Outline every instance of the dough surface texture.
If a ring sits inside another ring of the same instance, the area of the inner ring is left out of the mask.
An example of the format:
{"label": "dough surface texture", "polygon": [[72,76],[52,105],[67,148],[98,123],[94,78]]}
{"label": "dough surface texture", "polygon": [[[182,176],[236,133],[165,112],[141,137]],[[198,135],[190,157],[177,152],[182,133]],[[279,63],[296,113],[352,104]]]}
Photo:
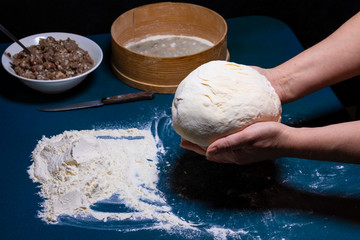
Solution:
{"label": "dough surface texture", "polygon": [[256,122],[265,121],[281,121],[281,113],[282,109],[280,100],[274,89],[266,78],[256,70],[248,66],[224,61],[212,61],[202,65],[189,74],[179,85],[175,94],[172,105],[172,117],[174,130],[183,138],[191,142],[204,147],[208,146],[217,139],[236,132]]}

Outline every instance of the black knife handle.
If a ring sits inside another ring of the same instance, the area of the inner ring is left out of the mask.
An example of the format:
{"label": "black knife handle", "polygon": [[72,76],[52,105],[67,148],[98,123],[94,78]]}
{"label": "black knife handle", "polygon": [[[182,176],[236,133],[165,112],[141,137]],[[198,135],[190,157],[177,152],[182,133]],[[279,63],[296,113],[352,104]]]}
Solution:
{"label": "black knife handle", "polygon": [[121,95],[119,95],[108,97],[102,98],[101,100],[105,105],[121,103],[125,103],[130,102],[144,100],[149,100],[153,99],[154,95],[154,92],[150,91],[142,91],[144,92],[139,92]]}

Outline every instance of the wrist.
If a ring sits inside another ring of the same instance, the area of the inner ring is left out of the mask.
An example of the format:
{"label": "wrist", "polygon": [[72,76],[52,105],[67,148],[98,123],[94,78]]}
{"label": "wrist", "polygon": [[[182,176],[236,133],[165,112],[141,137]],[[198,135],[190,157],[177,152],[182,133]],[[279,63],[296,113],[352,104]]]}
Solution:
{"label": "wrist", "polygon": [[283,138],[284,140],[283,151],[286,157],[290,157],[303,158],[317,160],[329,160],[338,158],[338,152],[337,145],[343,142],[337,137],[341,135],[339,134],[336,129],[332,128],[336,125],[328,126],[311,128],[303,127],[299,128],[293,127],[288,127],[284,133],[285,137]]}
{"label": "wrist", "polygon": [[278,95],[282,104],[284,104],[292,101],[296,99],[296,96],[291,89],[291,83],[293,82],[293,78],[294,78],[292,75],[287,73],[279,67],[274,67],[276,68],[266,69],[263,73],[270,82],[273,87]]}

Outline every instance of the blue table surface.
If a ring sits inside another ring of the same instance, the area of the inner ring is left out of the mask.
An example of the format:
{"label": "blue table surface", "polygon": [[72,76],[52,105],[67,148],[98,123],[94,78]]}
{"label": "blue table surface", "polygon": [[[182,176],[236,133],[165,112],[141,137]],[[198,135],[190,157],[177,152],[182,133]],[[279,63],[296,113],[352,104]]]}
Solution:
{"label": "blue table surface", "polygon": [[[0,92],[1,165],[0,170],[0,239],[182,239],[186,238],[205,239],[358,239],[360,235],[360,187],[359,182],[360,165],[314,161],[304,159],[286,158],[271,160],[248,166],[233,166],[210,163],[200,156],[179,148],[180,137],[171,128],[171,103],[173,94],[156,94],[155,100],[107,106],[97,108],[55,113],[39,112],[36,108],[98,99],[102,97],[139,91],[124,84],[114,76],[110,68],[110,33],[88,36],[100,45],[104,53],[104,59],[99,68],[77,87],[67,92],[56,95],[47,95],[32,90],[10,75],[2,68],[0,72],[1,85]],[[44,135],[48,137],[59,134],[66,130],[141,127],[149,123],[153,124],[166,149],[164,157],[169,164],[165,166],[159,166],[160,174],[159,188],[164,194],[175,214],[187,220],[199,221],[208,227],[215,226],[230,230],[222,235],[215,235],[200,228],[196,234],[189,232],[168,233],[160,230],[147,230],[124,232],[120,222],[111,228],[105,224],[96,227],[82,223],[71,222],[54,225],[49,225],[41,221],[36,215],[42,200],[37,194],[39,188],[30,180],[26,170],[31,164],[31,153],[39,140]],[[228,46],[232,61],[243,64],[270,67],[276,66],[301,52],[303,48],[289,27],[276,19],[259,16],[228,19]],[[283,106],[283,123],[296,126],[317,126],[347,120],[343,107],[330,88],[326,88],[300,100]],[[0,51],[3,52],[10,44],[0,44]]]}

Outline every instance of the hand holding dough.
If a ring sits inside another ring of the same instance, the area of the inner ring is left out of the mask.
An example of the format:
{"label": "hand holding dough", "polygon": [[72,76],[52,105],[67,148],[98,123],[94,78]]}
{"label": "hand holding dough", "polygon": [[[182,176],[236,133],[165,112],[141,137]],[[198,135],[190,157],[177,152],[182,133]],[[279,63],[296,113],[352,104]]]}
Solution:
{"label": "hand holding dough", "polygon": [[212,61],[202,65],[189,74],[179,85],[175,94],[172,106],[172,117],[174,130],[183,138],[191,142],[200,146],[207,147],[217,139],[241,130],[246,127],[256,122],[263,121],[281,121],[281,103],[279,98],[274,89],[266,78],[254,69],[248,66],[238,64],[224,61]]}

